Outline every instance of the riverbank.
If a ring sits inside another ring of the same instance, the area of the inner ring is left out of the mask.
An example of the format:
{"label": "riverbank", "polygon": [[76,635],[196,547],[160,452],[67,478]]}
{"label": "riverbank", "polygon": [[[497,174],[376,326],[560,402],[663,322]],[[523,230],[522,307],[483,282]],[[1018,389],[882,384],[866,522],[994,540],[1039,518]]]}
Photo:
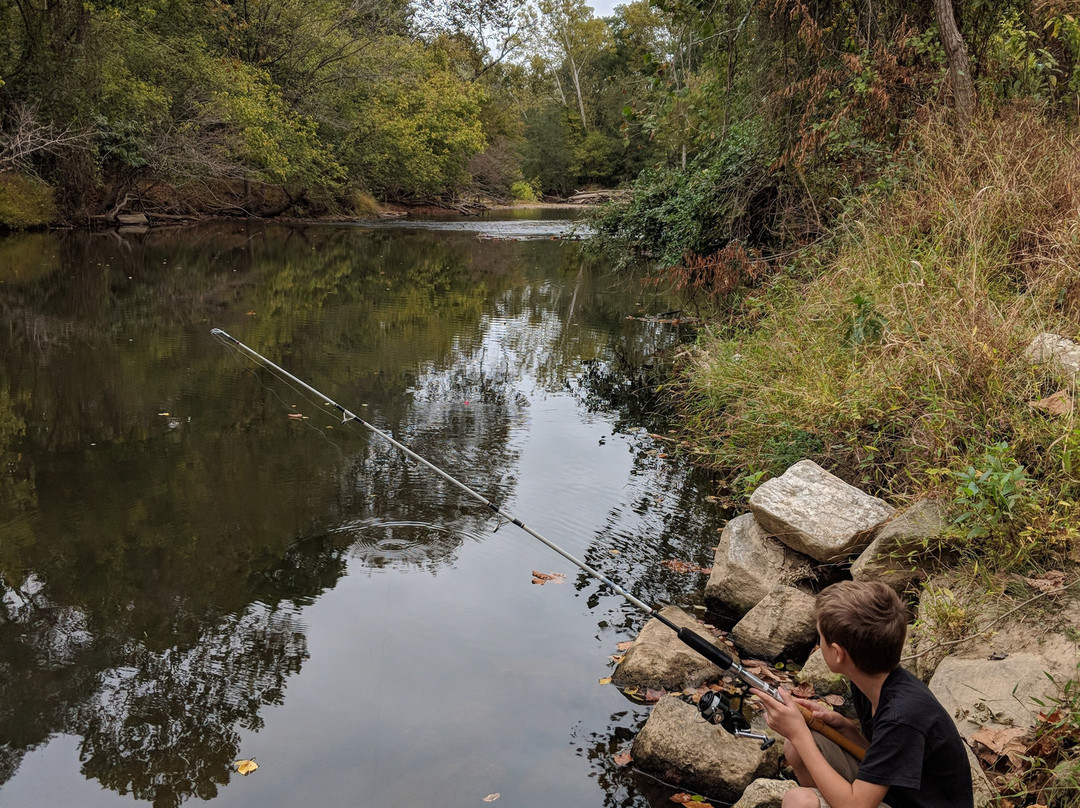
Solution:
{"label": "riverbank", "polygon": [[[696,460],[719,472],[723,497],[738,508],[764,483],[805,457],[812,459],[842,479],[901,508],[926,499],[947,506],[943,529],[904,556],[911,563],[927,557],[946,562],[936,583],[916,585],[913,598],[935,588],[931,618],[920,616],[919,626],[943,643],[962,643],[982,634],[994,604],[1047,573],[1066,588],[1080,579],[1080,528],[1077,523],[1077,496],[1080,492],[1080,424],[1076,404],[1076,368],[1037,346],[1080,335],[1080,135],[1027,109],[1014,108],[978,122],[964,140],[938,119],[915,128],[908,150],[872,190],[841,201],[844,211],[826,237],[790,256],[754,260],[753,272],[741,273],[736,290],[715,301],[720,309],[682,358],[669,390],[682,417],[680,441]],[[1013,615],[992,627],[1000,633],[1038,633],[1039,625]],[[1076,777],[1080,764],[1074,753],[1061,763],[1063,776]],[[1066,746],[1077,742],[1075,724]]]}

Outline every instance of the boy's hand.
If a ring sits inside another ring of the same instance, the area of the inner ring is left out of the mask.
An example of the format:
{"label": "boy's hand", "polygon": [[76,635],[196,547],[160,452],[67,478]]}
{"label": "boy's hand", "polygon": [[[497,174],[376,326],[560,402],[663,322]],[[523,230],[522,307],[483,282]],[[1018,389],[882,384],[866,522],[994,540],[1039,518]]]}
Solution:
{"label": "boy's hand", "polygon": [[834,710],[829,709],[825,704],[820,701],[816,701],[789,696],[788,699],[794,698],[797,703],[809,710],[815,719],[820,719],[823,724],[839,729],[844,729],[853,725],[852,721]]}
{"label": "boy's hand", "polygon": [[766,722],[768,726],[789,740],[801,733],[810,733],[798,705],[801,700],[797,699],[789,693],[784,694],[784,702],[778,701],[757,688],[751,688],[750,692],[758,696],[764,705],[766,713]]}

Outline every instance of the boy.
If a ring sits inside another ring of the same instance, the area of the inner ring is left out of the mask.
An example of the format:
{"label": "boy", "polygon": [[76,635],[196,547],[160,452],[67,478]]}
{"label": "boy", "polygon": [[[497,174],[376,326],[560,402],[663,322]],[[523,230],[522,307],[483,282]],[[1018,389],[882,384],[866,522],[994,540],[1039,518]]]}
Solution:
{"label": "boy", "polygon": [[[847,581],[829,586],[817,596],[815,611],[821,652],[830,670],[844,675],[851,681],[852,699],[860,721],[854,722],[820,704],[785,695],[782,703],[754,689],[765,705],[767,724],[786,738],[785,755],[801,786],[785,793],[782,808],[973,808],[971,774],[964,744],[950,716],[920,680],[898,666],[909,619],[905,607],[893,590],[883,583]],[[795,703],[801,703],[827,724],[867,748],[862,764],[836,744],[809,729]]]}

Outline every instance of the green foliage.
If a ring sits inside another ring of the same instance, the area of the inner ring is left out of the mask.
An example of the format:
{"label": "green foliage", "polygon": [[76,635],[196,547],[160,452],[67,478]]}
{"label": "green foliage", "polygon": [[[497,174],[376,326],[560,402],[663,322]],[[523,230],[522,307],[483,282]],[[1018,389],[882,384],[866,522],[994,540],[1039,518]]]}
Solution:
{"label": "green foliage", "polygon": [[1017,519],[1023,515],[1023,508],[1034,482],[1023,465],[1017,462],[1007,443],[1002,442],[989,447],[984,454],[979,469],[970,464],[964,471],[951,471],[950,475],[957,481],[954,502],[960,509],[952,522],[964,530],[966,540],[984,539],[1007,531]]}
{"label": "green foliage", "polygon": [[0,172],[0,229],[18,230],[48,225],[56,218],[56,208],[52,188],[39,180],[17,172]]}
{"label": "green foliage", "polygon": [[480,120],[483,89],[463,81],[437,53],[399,41],[395,48],[393,74],[358,98],[364,106],[356,128],[346,136],[341,158],[364,175],[370,188],[390,197],[402,197],[410,194],[435,195],[455,192],[467,182],[466,164],[469,157],[485,147],[485,139]]}
{"label": "green foliage", "polygon": [[764,223],[755,219],[757,201],[775,192],[775,179],[769,176],[769,159],[760,140],[761,130],[753,122],[732,131],[715,153],[707,153],[697,158],[685,169],[662,169],[643,173],[634,184],[630,201],[606,205],[593,220],[600,240],[642,260],[656,261],[667,266],[678,264],[687,251],[701,256],[711,254],[732,240],[752,238]]}
{"label": "green foliage", "polygon": [[887,326],[887,318],[874,308],[873,301],[857,293],[852,300],[856,310],[849,317],[844,340],[850,345],[856,347],[871,343],[876,343],[880,342]]}
{"label": "green foliage", "polygon": [[538,183],[538,179],[531,182],[521,180],[513,183],[511,189],[512,198],[516,201],[521,202],[539,202],[540,196],[536,189]]}

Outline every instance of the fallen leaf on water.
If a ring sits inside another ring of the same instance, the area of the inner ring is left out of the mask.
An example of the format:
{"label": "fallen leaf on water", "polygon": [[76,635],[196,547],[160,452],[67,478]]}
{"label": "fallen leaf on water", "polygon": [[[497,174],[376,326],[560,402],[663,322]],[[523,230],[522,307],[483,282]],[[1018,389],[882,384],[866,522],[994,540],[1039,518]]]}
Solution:
{"label": "fallen leaf on water", "polygon": [[659,701],[666,693],[666,691],[647,688],[643,697],[646,702],[650,703]]}
{"label": "fallen leaf on water", "polygon": [[532,573],[532,583],[542,585],[549,582],[560,583],[565,579],[565,575],[558,573],[548,574],[533,570]]}
{"label": "fallen leaf on water", "polygon": [[604,677],[598,680],[598,684],[602,685],[606,685],[612,683],[612,677]]}
{"label": "fallen leaf on water", "polygon": [[614,755],[613,760],[617,766],[625,766],[630,764],[633,760],[630,752],[623,752]]}
{"label": "fallen leaf on water", "polygon": [[158,415],[161,416],[168,416],[171,414],[168,412],[159,412]]}
{"label": "fallen leaf on water", "polygon": [[703,797],[699,795],[693,795],[683,792],[674,794],[670,797],[670,801],[681,804],[684,804],[694,802],[703,802],[705,801]]}
{"label": "fallen leaf on water", "polygon": [[663,560],[661,564],[671,569],[676,572],[682,573],[697,572],[711,574],[711,570],[691,563],[676,559]]}
{"label": "fallen leaf on water", "polygon": [[237,772],[244,776],[246,776],[260,767],[258,765],[253,758],[249,760],[238,760],[234,762]]}
{"label": "fallen leaf on water", "polygon": [[288,418],[297,420],[302,419],[305,417],[300,413],[289,413]]}
{"label": "fallen leaf on water", "polygon": [[623,661],[624,657],[622,654],[610,655],[610,660],[617,665]]}
{"label": "fallen leaf on water", "polygon": [[499,793],[490,794],[483,798],[483,802],[492,802],[498,799],[502,795]]}

